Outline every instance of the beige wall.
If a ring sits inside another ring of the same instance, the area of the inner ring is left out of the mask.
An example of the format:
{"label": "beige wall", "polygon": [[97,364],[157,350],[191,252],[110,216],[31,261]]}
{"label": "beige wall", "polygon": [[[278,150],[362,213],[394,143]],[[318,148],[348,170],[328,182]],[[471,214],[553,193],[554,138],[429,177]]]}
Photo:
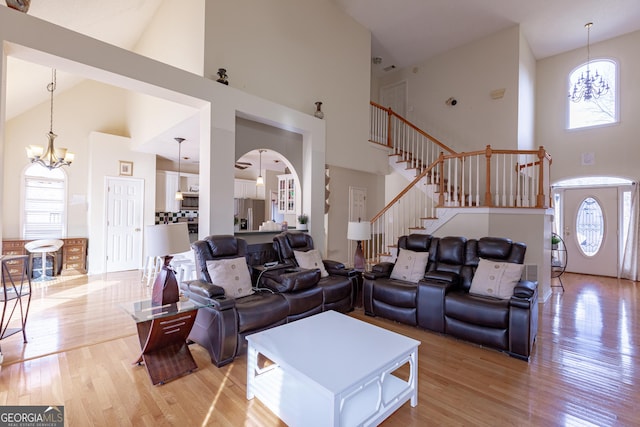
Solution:
{"label": "beige wall", "polygon": [[[593,175],[616,176],[637,180],[640,176],[638,161],[640,157],[640,121],[637,116],[640,109],[640,86],[637,79],[640,74],[640,56],[637,51],[640,44],[640,32],[634,32],[611,40],[591,45],[591,58],[612,58],[619,62],[619,124],[579,130],[566,130],[567,113],[568,75],[574,68],[586,61],[586,49],[582,48],[538,61],[537,67],[536,108],[536,139],[538,145],[544,145],[553,157],[551,172],[552,183],[565,178]],[[582,153],[595,153],[595,164],[587,166],[581,164]]]}
{"label": "beige wall", "polygon": [[[517,25],[407,68],[399,70],[380,79],[379,85],[384,86],[403,80],[407,81],[408,95],[408,119],[456,151],[471,151],[489,145],[505,149],[517,149],[518,135],[518,98],[520,62],[520,33]],[[491,90],[505,88],[503,99],[492,100],[490,96]],[[458,100],[457,106],[449,106],[444,103],[451,96]]]}
{"label": "beige wall", "polygon": [[[66,92],[54,94],[54,115],[53,130],[58,136],[55,146],[66,147],[75,154],[75,160],[71,167],[65,168],[68,180],[69,209],[68,213],[67,236],[72,237],[86,237],[88,232],[87,212],[90,206],[89,201],[88,177],[91,172],[89,138],[91,131],[97,131],[127,136],[128,131],[124,125],[126,121],[123,107],[126,93],[121,89],[93,81],[84,81]],[[24,147],[33,144],[45,145],[47,141],[46,134],[49,129],[50,104],[46,102],[7,122],[5,137],[5,151],[3,156],[4,178],[4,196],[10,195],[9,202],[2,205],[2,236],[8,238],[20,238],[20,194],[22,173],[29,164]],[[43,91],[46,90],[46,82],[42,82]],[[9,76],[7,84],[11,84],[11,78],[16,76]]]}
{"label": "beige wall", "polygon": [[346,262],[352,259],[356,247],[346,239],[349,210],[349,187],[365,188],[367,192],[366,207],[366,219],[370,219],[385,206],[384,193],[378,189],[384,187],[384,176],[370,173],[355,171],[351,169],[336,167],[330,167],[329,173],[330,177],[329,185],[330,193],[329,199],[330,207],[328,218],[328,246],[326,258]]}
{"label": "beige wall", "polygon": [[314,101],[322,101],[327,125],[327,145],[326,164],[375,173],[386,173],[386,155],[370,148],[368,143],[370,86],[370,33],[337,8],[331,1],[268,0],[264,1],[236,0],[207,2],[205,54],[205,76],[215,80],[217,68],[226,68],[231,86],[309,114],[315,110]]}

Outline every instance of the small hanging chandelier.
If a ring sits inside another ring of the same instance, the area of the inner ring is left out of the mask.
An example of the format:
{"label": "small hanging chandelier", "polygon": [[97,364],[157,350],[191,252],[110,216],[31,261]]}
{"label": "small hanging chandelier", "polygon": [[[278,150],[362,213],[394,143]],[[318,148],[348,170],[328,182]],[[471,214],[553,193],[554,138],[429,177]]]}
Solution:
{"label": "small hanging chandelier", "polygon": [[31,162],[39,164],[51,170],[63,166],[68,166],[74,161],[74,154],[70,152],[65,148],[54,148],[54,141],[57,135],[52,132],[53,114],[53,94],[56,88],[56,70],[52,68],[52,81],[47,85],[47,89],[50,93],[50,129],[48,133],[48,144],[45,150],[44,146],[34,145],[26,146],[27,155]]}
{"label": "small hanging chandelier", "polygon": [[256,185],[260,186],[264,185],[264,179],[261,173],[262,172],[261,163],[261,156],[263,152],[268,151],[264,149],[259,149],[259,157],[260,155],[259,162],[259,174],[256,180]]}
{"label": "small hanging chandelier", "polygon": [[575,83],[572,91],[568,94],[572,102],[589,101],[593,99],[597,99],[606,94],[609,90],[609,84],[604,79],[596,70],[593,76],[590,73],[590,30],[593,25],[591,22],[584,25],[587,30],[587,61],[586,76],[583,72]]}
{"label": "small hanging chandelier", "polygon": [[180,185],[181,165],[181,144],[185,139],[186,138],[175,137],[177,138],[173,138],[178,142],[179,147],[178,166],[178,188],[175,194],[175,200],[183,201],[183,194],[181,191]]}

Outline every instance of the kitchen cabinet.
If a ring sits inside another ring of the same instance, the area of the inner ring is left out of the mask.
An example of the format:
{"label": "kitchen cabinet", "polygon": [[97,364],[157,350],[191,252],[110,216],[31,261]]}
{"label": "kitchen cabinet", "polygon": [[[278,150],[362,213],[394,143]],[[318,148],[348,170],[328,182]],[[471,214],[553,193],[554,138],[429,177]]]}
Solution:
{"label": "kitchen cabinet", "polygon": [[295,193],[295,177],[291,174],[286,174],[284,175],[278,175],[278,212],[286,214],[296,214]]}
{"label": "kitchen cabinet", "polygon": [[179,187],[178,173],[171,171],[156,171],[156,199],[155,212],[180,212],[180,201],[175,200],[175,194]]}
{"label": "kitchen cabinet", "polygon": [[234,198],[239,199],[254,199],[265,200],[265,185],[258,186],[254,180],[236,179],[234,181]]}

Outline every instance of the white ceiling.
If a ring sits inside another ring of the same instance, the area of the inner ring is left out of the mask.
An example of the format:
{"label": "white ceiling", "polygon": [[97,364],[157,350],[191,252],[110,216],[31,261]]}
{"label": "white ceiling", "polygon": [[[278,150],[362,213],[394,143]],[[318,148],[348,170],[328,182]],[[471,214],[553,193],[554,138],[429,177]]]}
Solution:
{"label": "white ceiling", "polygon": [[372,31],[372,57],[378,56],[383,59],[382,64],[373,67],[375,73],[391,65],[401,68],[413,65],[431,57],[514,25],[518,23],[537,60],[587,45],[585,23],[594,22],[591,32],[591,42],[595,43],[640,29],[640,0],[617,0],[613,1],[593,0],[364,0],[333,0],[357,21]]}
{"label": "white ceiling", "polygon": [[[438,54],[519,23],[537,59],[585,46],[586,42],[585,22],[595,22],[591,32],[591,42],[595,43],[640,29],[640,0],[412,0],[333,0],[339,7],[372,32],[372,57],[382,57],[381,65],[371,65],[376,76],[385,72],[381,70],[391,65],[401,68],[413,65]],[[159,0],[32,0],[28,14],[121,47],[131,50],[163,1]],[[8,71],[7,106],[7,119],[15,117],[37,104],[48,100],[47,84],[52,76],[49,68],[10,58]],[[79,82],[80,78],[59,72],[57,94]],[[186,121],[161,137],[169,141],[175,136],[191,134]],[[159,155],[177,160],[177,151],[174,144],[166,143]]]}

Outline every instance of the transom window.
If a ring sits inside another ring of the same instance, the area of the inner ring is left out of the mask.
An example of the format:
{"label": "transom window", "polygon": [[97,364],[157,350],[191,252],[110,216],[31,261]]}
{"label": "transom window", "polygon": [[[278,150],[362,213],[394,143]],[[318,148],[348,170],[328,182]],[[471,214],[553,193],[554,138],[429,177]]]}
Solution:
{"label": "transom window", "polygon": [[601,59],[582,64],[570,73],[569,77],[568,116],[568,129],[574,129],[609,124],[618,122],[617,93],[617,64],[613,60]]}
{"label": "transom window", "polygon": [[28,240],[35,239],[60,238],[65,235],[66,213],[66,174],[60,169],[50,170],[38,164],[33,164],[24,171],[24,201],[22,221],[22,234],[24,239]]}

